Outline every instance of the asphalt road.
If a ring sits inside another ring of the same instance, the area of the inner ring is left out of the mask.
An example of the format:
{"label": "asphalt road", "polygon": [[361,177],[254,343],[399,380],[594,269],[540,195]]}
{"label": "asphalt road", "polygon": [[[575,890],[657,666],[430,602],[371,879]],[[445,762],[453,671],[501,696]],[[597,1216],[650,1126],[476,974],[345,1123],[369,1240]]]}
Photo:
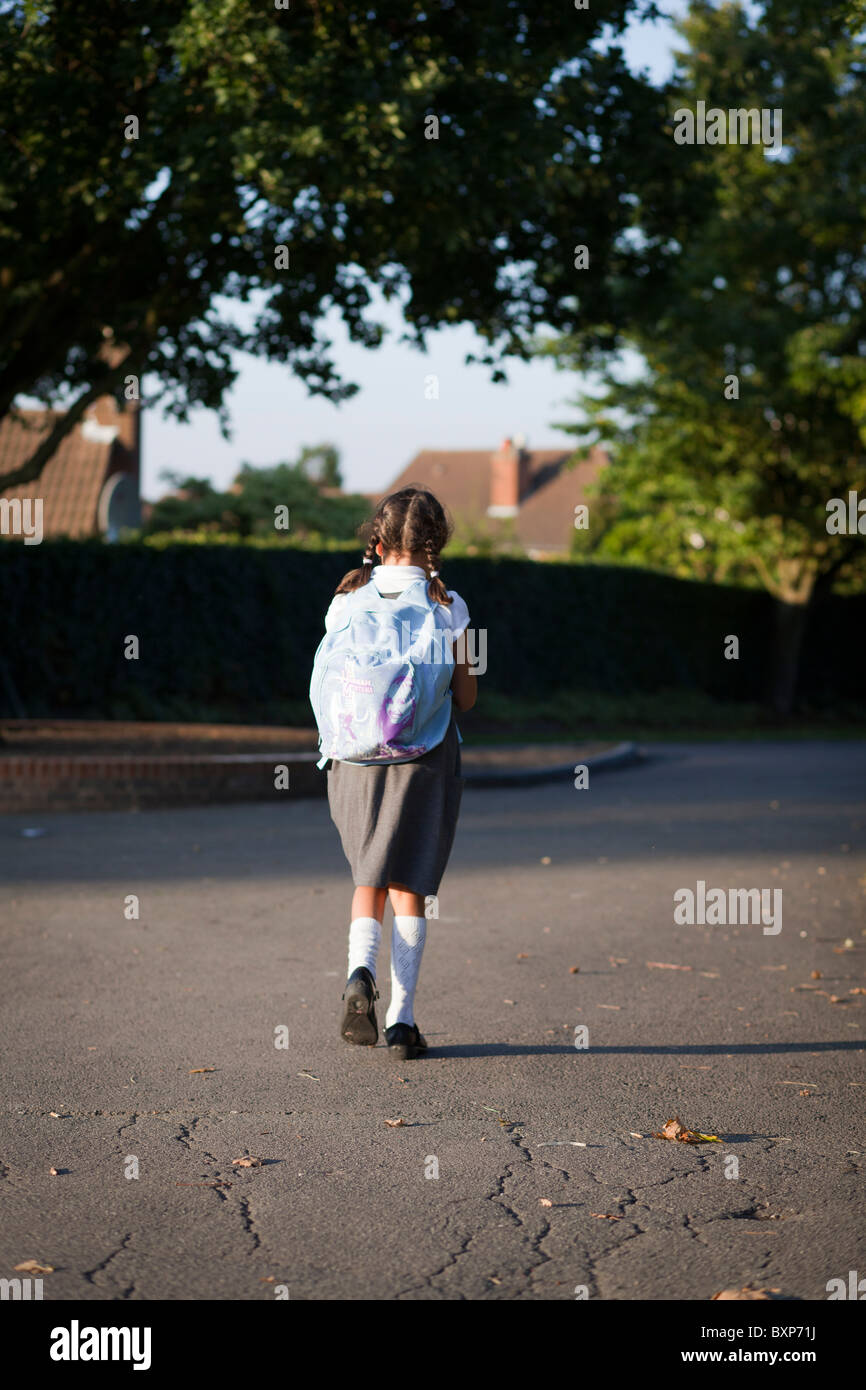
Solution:
{"label": "asphalt road", "polygon": [[[658,746],[644,765],[599,775],[585,791],[566,782],[526,789],[468,791],[437,921],[431,922],[416,1015],[433,1049],[427,1059],[395,1066],[384,1048],[350,1048],[337,1037],[350,883],[324,802],[126,813],[0,819],[3,955],[0,1276],[30,1257],[48,1266],[46,1299],[575,1299],[702,1299],[750,1283],[802,1299],[825,1299],[828,1280],[864,1272],[864,1010],[866,978],[866,744]],[[783,926],[774,936],[757,925],[676,925],[673,893],[701,879],[710,887],[783,889]],[[649,1137],[673,1115],[724,1142],[692,1146]],[[129,894],[140,897],[139,920],[123,915]],[[588,1028],[588,1050],[573,1046],[577,1026]],[[232,1166],[249,1154],[262,1166]]]}

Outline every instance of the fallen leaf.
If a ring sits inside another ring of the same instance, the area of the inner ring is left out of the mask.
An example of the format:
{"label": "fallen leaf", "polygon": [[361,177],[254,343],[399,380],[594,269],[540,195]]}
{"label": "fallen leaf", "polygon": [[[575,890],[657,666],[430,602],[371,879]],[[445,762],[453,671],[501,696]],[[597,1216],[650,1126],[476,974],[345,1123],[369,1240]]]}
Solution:
{"label": "fallen leaf", "polygon": [[680,1142],[690,1143],[713,1142],[721,1142],[718,1136],[705,1134],[691,1130],[684,1126],[677,1115],[666,1122],[662,1132],[653,1132],[653,1137]]}
{"label": "fallen leaf", "polygon": [[822,972],[816,969],[811,972],[811,978],[814,980],[818,980],[822,978]]}
{"label": "fallen leaf", "polygon": [[318,1081],[320,1078],[308,1071],[299,1071],[297,1075]]}
{"label": "fallen leaf", "polygon": [[596,1006],[603,1009],[616,1010],[620,1010],[622,1006],[616,1006],[604,1004],[599,1004]]}
{"label": "fallen leaf", "polygon": [[53,1167],[49,1168],[49,1174],[53,1176],[58,1176],[60,1171]]}
{"label": "fallen leaf", "polygon": [[798,1093],[801,1097],[809,1097],[813,1095],[813,1092],[807,1089],[800,1089]]}
{"label": "fallen leaf", "polygon": [[622,1219],[620,1216],[606,1213],[592,1213],[591,1211],[590,1215],[599,1219],[607,1219],[613,1221],[618,1221]]}
{"label": "fallen leaf", "polygon": [[28,1259],[18,1264],[14,1267],[15,1271],[38,1275],[54,1272],[54,1267],[41,1264],[34,1259]]}
{"label": "fallen leaf", "polygon": [[232,1160],[232,1166],[247,1167],[263,1166],[263,1161],[261,1158],[249,1156]]}
{"label": "fallen leaf", "polygon": [[644,1136],[640,1133],[634,1132],[630,1132],[630,1137],[636,1137],[641,1138]]}
{"label": "fallen leaf", "polygon": [[518,953],[517,958],[518,960],[527,959],[529,958],[529,953]]}
{"label": "fallen leaf", "polygon": [[189,1070],[188,1074],[192,1075],[195,1074],[201,1074],[213,1072],[217,1070],[215,1067],[202,1067]]}
{"label": "fallen leaf", "polygon": [[539,1200],[542,1207],[550,1208],[553,1206],[553,1202],[549,1199],[543,1198]]}
{"label": "fallen leaf", "polygon": [[259,1282],[273,1283],[277,1280],[275,1276],[265,1276],[260,1278]]}
{"label": "fallen leaf", "polygon": [[495,1285],[501,1285],[501,1281],[489,1275],[489,1282]]}
{"label": "fallen leaf", "polygon": [[389,1127],[400,1127],[405,1125],[405,1121],[402,1117],[394,1120],[385,1119],[384,1124]]}
{"label": "fallen leaf", "polygon": [[655,962],[646,962],[647,968],[653,968],[677,970],[691,971],[692,967],[687,965],[683,965]]}
{"label": "fallen leaf", "polygon": [[851,988],[849,992],[853,995],[866,995],[866,988],[860,987]]}
{"label": "fallen leaf", "polygon": [[503,1002],[508,1005],[514,1005],[515,1001],[511,999],[504,999]]}
{"label": "fallen leaf", "polygon": [[581,966],[577,965],[570,967],[569,973],[574,974],[578,974]]}

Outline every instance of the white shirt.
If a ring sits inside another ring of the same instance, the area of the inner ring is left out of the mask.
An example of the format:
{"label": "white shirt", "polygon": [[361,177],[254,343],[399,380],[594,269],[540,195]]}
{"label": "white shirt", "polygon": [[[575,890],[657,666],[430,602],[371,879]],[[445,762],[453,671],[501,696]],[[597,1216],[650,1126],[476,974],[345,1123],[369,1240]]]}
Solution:
{"label": "white shirt", "polygon": [[[419,579],[427,579],[427,573],[422,567],[410,565],[378,565],[372,568],[371,579],[380,594],[393,594],[401,592]],[[468,627],[470,619],[467,606],[462,598],[455,591],[447,590],[453,601],[451,605],[438,604],[436,611],[437,625],[448,631],[455,640]],[[325,618],[326,632],[336,626],[342,607],[349,596],[344,593],[334,596]]]}

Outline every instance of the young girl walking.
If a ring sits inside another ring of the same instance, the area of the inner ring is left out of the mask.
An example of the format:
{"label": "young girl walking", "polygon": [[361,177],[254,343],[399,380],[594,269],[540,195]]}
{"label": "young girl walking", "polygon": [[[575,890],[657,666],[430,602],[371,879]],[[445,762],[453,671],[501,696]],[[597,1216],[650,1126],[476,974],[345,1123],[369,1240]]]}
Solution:
{"label": "young girl walking", "polygon": [[355,884],[349,932],[348,971],[340,1033],[349,1044],[376,1045],[377,960],[387,897],[394,911],[391,946],[391,997],[384,1022],[389,1055],[400,1061],[426,1054],[427,1044],[415,1021],[414,999],[426,936],[425,897],[437,894],[452,847],[462,791],[459,741],[452,709],[467,711],[476,701],[476,679],[457,640],[470,623],[466,605],[457,593],[446,589],[439,574],[440,557],[452,530],[441,504],[428,490],[410,485],[385,499],[363,529],[366,547],[362,565],[344,576],[325,617],[326,634],[316,656],[311,692],[327,774],[329,804]]}

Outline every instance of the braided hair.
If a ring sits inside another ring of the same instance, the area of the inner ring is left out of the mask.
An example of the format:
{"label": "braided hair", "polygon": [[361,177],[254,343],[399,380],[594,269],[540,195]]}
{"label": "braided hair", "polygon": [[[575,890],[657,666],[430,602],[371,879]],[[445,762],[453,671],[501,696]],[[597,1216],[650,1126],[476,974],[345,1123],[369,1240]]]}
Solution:
{"label": "braided hair", "polygon": [[431,492],[420,486],[410,485],[384,499],[374,514],[361,529],[361,538],[366,540],[363,562],[360,567],[348,572],[337,587],[336,594],[351,592],[369,581],[376,558],[376,545],[381,544],[384,552],[416,555],[423,554],[428,577],[428,591],[432,600],[448,606],[453,602],[439,574],[440,556],[452,532],[452,527],[443,507]]}

